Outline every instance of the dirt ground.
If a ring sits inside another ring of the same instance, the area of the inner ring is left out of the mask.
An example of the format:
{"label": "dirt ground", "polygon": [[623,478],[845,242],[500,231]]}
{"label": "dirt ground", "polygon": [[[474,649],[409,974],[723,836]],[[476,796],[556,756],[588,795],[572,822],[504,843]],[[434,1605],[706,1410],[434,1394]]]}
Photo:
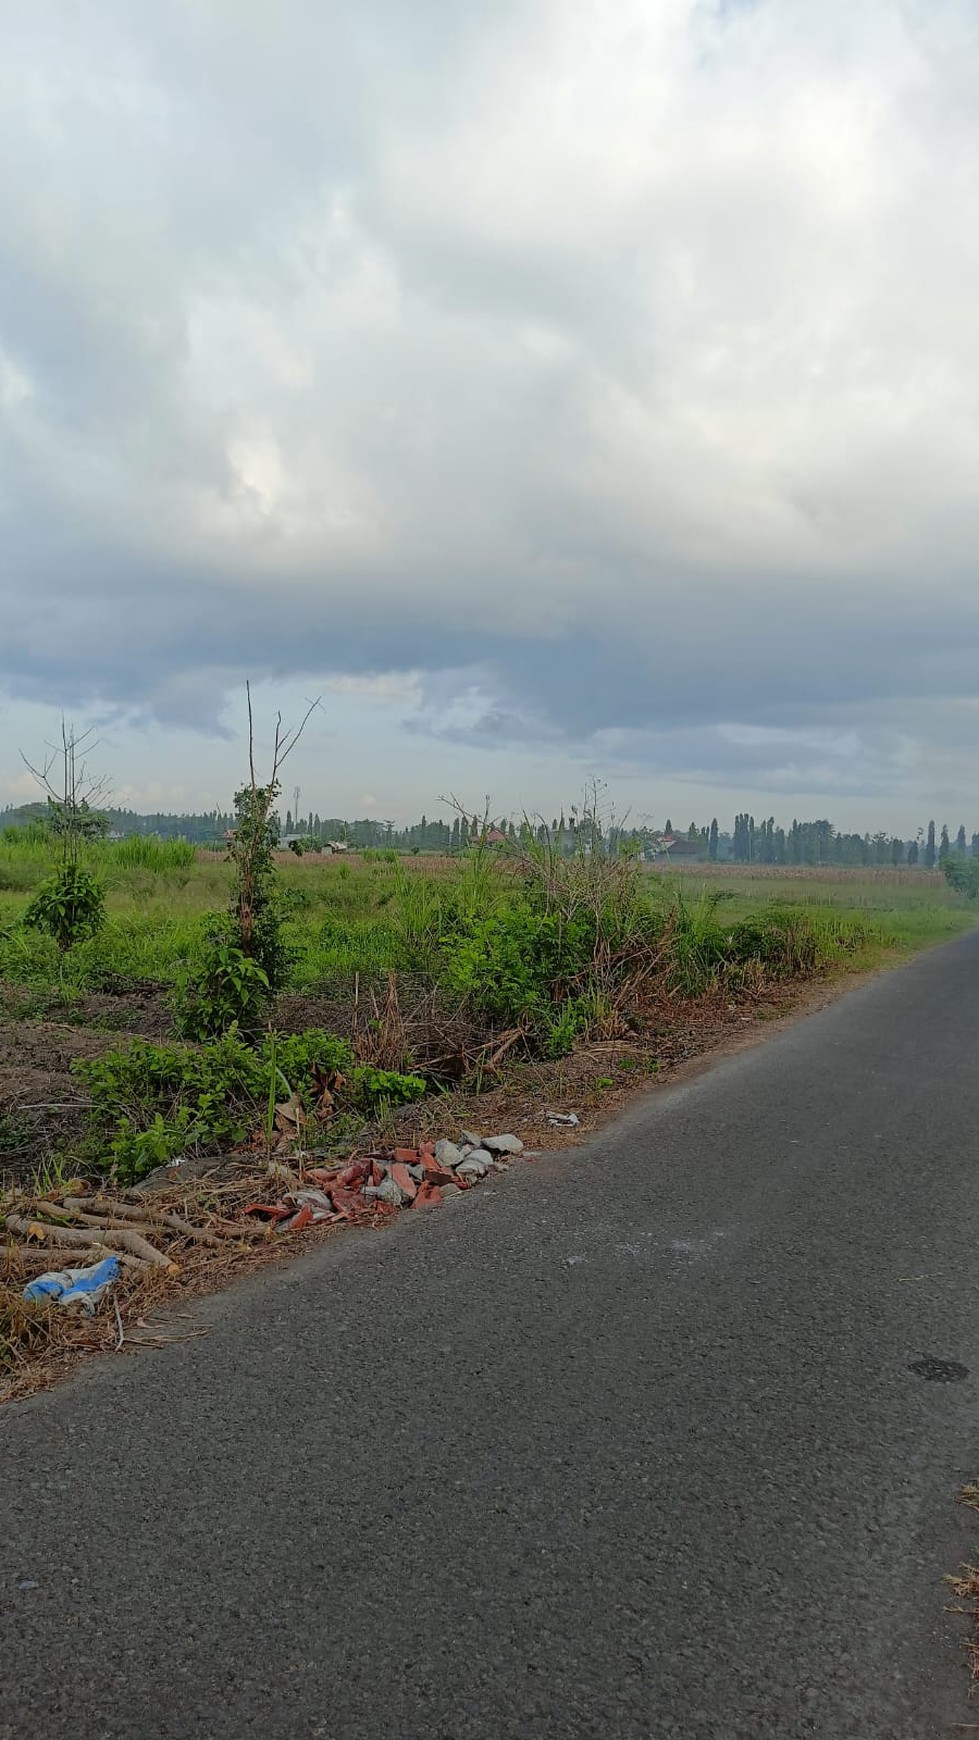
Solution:
{"label": "dirt ground", "polygon": [[[773,1022],[834,996],[840,982],[766,987],[764,993],[732,1003],[723,994],[691,1000],[665,998],[647,1013],[643,1032],[627,1038],[581,1045],[572,1056],[551,1062],[508,1061],[480,1093],[460,1090],[438,1094],[403,1110],[390,1121],[389,1130],[403,1140],[455,1134],[464,1126],[488,1132],[507,1129],[535,1148],[560,1147],[579,1140],[652,1083],[673,1080],[680,1067],[763,1034]],[[11,986],[0,987],[0,1185],[24,1181],[56,1153],[69,1151],[84,1131],[86,1104],[84,1092],[70,1070],[72,1059],[94,1057],[135,1037],[175,1038],[164,991],[153,987],[86,997],[66,1010],[46,1009],[37,1014],[37,999]],[[286,1031],[319,1026],[342,1034],[351,1032],[350,1002],[291,994],[279,1004],[276,1024]],[[580,1121],[577,1128],[552,1127],[547,1113],[574,1111]]]}

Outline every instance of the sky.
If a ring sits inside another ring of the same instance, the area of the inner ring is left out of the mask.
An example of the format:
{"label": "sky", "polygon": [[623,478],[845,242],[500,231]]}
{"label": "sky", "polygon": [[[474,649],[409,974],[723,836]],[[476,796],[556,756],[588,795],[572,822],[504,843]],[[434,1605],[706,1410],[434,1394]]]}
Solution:
{"label": "sky", "polygon": [[252,681],[260,759],[279,708],[290,723],[321,698],[284,778],[319,813],[411,819],[454,792],[470,809],[551,814],[601,779],[619,808],[656,826],[752,812],[911,832],[932,815],[978,829],[979,511],[979,6],[965,0],[660,0],[200,0],[6,0],[0,15],[0,803],[34,795],[20,752],[35,760],[65,715],[98,730],[100,765],[121,804],[179,810],[225,806],[244,769],[244,682]]}

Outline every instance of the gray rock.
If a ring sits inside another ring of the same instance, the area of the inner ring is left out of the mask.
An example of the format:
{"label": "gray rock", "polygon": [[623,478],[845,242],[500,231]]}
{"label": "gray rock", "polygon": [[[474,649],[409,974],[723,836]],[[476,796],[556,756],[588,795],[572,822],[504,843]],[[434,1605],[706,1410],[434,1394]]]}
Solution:
{"label": "gray rock", "polygon": [[456,1169],[460,1176],[467,1177],[484,1178],[492,1163],[492,1156],[483,1149],[474,1149],[462,1159]]}
{"label": "gray rock", "polygon": [[442,1200],[446,1199],[453,1196],[457,1196],[463,1194],[458,1184],[449,1183],[439,1186],[439,1193]]}
{"label": "gray rock", "polygon": [[[134,1194],[141,1196],[148,1195],[161,1190],[166,1190],[190,1180],[196,1180],[217,1169],[221,1162],[214,1155],[208,1156],[191,1155],[178,1157],[166,1164],[157,1167],[143,1177],[134,1188]],[[297,1182],[290,1171],[289,1182]]]}
{"label": "gray rock", "polygon": [[501,1155],[505,1154],[518,1155],[524,1151],[524,1144],[520,1139],[510,1133],[486,1138],[483,1142],[483,1148],[494,1154]]}
{"label": "gray rock", "polygon": [[454,1169],[459,1163],[463,1157],[462,1150],[452,1141],[442,1139],[436,1143],[435,1152],[436,1159],[440,1165]]}
{"label": "gray rock", "polygon": [[478,1149],[482,1147],[482,1138],[478,1135],[471,1132],[462,1132],[461,1142],[463,1146]]}
{"label": "gray rock", "polygon": [[406,1198],[397,1182],[390,1177],[386,1177],[376,1189],[377,1198],[396,1207],[400,1207]]}
{"label": "gray rock", "polygon": [[423,1182],[424,1178],[424,1166],[420,1163],[416,1164],[408,1164],[406,1168],[410,1177],[417,1183]]}

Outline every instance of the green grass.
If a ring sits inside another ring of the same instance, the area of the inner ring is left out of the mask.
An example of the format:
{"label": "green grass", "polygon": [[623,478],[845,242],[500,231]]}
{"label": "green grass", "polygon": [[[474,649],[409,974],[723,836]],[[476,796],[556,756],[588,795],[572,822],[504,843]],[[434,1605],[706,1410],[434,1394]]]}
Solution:
{"label": "green grass", "polygon": [[717,914],[727,924],[756,915],[768,902],[805,912],[830,933],[841,925],[859,925],[866,934],[861,946],[849,956],[848,965],[867,969],[895,954],[903,955],[956,936],[979,922],[979,905],[950,889],[938,873],[903,871],[873,871],[836,869],[792,871],[704,866],[669,875],[658,871],[650,873],[650,886],[661,896],[678,887],[689,902],[708,890],[724,895]]}
{"label": "green grass", "polygon": [[[172,983],[195,951],[206,914],[225,908],[230,890],[230,866],[209,854],[188,863],[186,851],[171,851],[155,841],[127,842],[92,849],[89,866],[106,882],[108,919],[104,932],[60,958],[50,940],[18,926],[32,891],[53,866],[50,846],[0,841],[0,977],[16,983],[71,992],[97,988],[109,976]],[[979,905],[949,888],[942,877],[924,872],[773,871],[756,867],[699,866],[680,872],[650,871],[642,885],[652,905],[664,910],[680,892],[690,919],[683,946],[695,952],[710,936],[704,896],[722,895],[712,919],[726,931],[769,910],[792,909],[809,917],[827,955],[836,954],[841,966],[863,968],[956,935],[979,920]],[[452,864],[437,860],[292,860],[287,855],[280,868],[288,940],[296,954],[295,985],[304,990],[426,964],[439,930],[441,898],[450,882],[457,888],[457,903],[484,914],[507,897],[502,883],[484,863]]]}

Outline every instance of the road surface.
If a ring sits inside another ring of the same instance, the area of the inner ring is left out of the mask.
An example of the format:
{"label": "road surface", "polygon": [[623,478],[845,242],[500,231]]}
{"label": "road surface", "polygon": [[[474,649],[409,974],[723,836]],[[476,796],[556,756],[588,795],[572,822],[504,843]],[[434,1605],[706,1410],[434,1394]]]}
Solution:
{"label": "road surface", "polygon": [[[952,1501],[979,1463],[979,932],[875,981],[689,1082],[652,1093],[587,1147],[516,1169],[428,1215],[404,1216],[385,1234],[351,1234],[200,1307],[210,1335],[154,1353],[103,1360],[57,1392],[0,1412],[0,1737],[10,1740],[522,1740],[656,1736],[656,1740],[927,1740],[979,1719],[966,1698],[961,1623],[947,1616],[942,1574],[979,1548],[979,1519]],[[925,1359],[968,1368],[962,1381],[939,1382],[911,1368]]]}

